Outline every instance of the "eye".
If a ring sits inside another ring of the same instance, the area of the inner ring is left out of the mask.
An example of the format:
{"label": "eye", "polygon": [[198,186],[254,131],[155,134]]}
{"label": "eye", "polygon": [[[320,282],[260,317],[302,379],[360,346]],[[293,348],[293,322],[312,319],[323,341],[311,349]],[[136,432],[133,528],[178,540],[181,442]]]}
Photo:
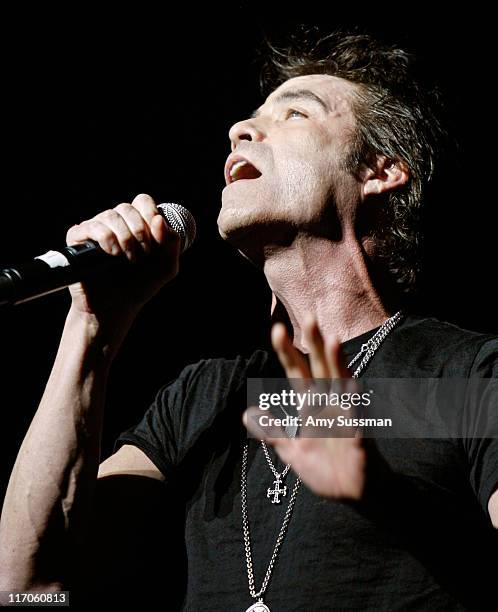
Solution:
{"label": "eye", "polygon": [[288,109],[286,113],[286,119],[292,119],[307,118],[307,115],[302,112],[295,109]]}

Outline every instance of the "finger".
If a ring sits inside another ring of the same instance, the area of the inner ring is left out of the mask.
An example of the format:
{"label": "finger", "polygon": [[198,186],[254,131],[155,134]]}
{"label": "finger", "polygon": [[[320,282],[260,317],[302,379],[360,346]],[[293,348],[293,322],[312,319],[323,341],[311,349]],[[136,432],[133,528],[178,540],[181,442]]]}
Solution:
{"label": "finger", "polygon": [[328,364],[325,353],[325,346],[324,341],[316,320],[313,316],[306,319],[304,326],[304,335],[310,350],[309,356],[311,372],[313,378],[322,379],[326,379],[330,377]]}
{"label": "finger", "polygon": [[151,234],[147,220],[143,217],[138,209],[127,203],[121,203],[113,209],[122,217],[128,228],[143,252],[150,253],[151,248],[150,244],[151,240]]}
{"label": "finger", "polygon": [[84,242],[87,240],[95,240],[105,252],[111,255],[119,255],[122,251],[117,237],[109,226],[96,219],[93,219],[71,227],[68,231],[66,237],[66,242],[68,246],[75,244]]}
{"label": "finger", "polygon": [[[110,209],[104,211],[96,216],[94,219],[102,223],[110,228],[117,238],[120,248],[127,258],[128,260],[132,261],[136,260],[139,246],[137,241],[122,215],[115,209]],[[123,205],[119,205],[121,210],[123,209]]]}
{"label": "finger", "polygon": [[159,245],[168,246],[174,248],[172,250],[179,249],[180,243],[180,238],[179,234],[169,227],[167,223],[161,214],[156,214],[153,218],[150,227],[153,240]]}
{"label": "finger", "polygon": [[149,226],[152,239],[158,244],[172,243],[174,249],[174,244],[180,241],[178,233],[171,228],[166,221],[162,212],[158,208],[153,198],[147,194],[142,193],[136,196],[131,205],[138,210]]}
{"label": "finger", "polygon": [[285,372],[286,376],[290,383],[292,388],[298,393],[306,391],[307,384],[311,381],[311,373],[307,362],[303,355],[295,348],[284,324],[277,323],[273,326],[271,334],[273,347]]}
{"label": "finger", "polygon": [[[331,391],[338,393],[354,393],[358,392],[358,388],[356,379],[352,378],[351,373],[346,364],[346,360],[340,344],[337,338],[332,337],[327,340],[326,347],[326,354],[328,361],[332,379],[336,380],[336,383],[332,382]],[[352,412],[355,412],[353,408]]]}
{"label": "finger", "polygon": [[288,438],[284,428],[281,427],[274,424],[273,416],[271,412],[263,411],[255,406],[250,406],[243,414],[243,423],[251,436],[259,440],[274,439],[282,437]]}
{"label": "finger", "polygon": [[293,449],[292,443],[296,442],[295,438],[290,438],[282,427],[270,424],[265,426],[261,420],[262,412],[262,411],[254,406],[247,409],[243,415],[243,422],[251,436],[255,438],[266,442],[275,448],[281,458],[285,457],[284,463],[290,463],[290,458],[292,457]]}
{"label": "finger", "polygon": [[159,211],[153,198],[147,194],[143,193],[136,196],[133,200],[131,204],[141,215],[146,221],[149,226],[150,226],[155,215],[157,215]]}
{"label": "finger", "polygon": [[276,352],[288,378],[292,379],[305,378],[311,378],[311,373],[308,365],[305,359],[293,345],[286,328],[284,324],[280,323],[276,323],[273,327],[271,333],[272,346]]}

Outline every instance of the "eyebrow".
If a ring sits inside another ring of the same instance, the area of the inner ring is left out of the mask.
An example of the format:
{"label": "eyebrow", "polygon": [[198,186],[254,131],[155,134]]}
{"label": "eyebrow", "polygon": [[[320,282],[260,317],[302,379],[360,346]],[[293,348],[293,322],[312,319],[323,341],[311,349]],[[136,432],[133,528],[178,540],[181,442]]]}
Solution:
{"label": "eyebrow", "polygon": [[[276,103],[300,99],[307,99],[319,104],[326,113],[330,110],[327,104],[316,94],[312,91],[307,89],[300,89],[298,90],[288,90],[283,92],[276,97],[273,102]],[[260,113],[261,107],[252,112],[251,118],[257,118]]]}

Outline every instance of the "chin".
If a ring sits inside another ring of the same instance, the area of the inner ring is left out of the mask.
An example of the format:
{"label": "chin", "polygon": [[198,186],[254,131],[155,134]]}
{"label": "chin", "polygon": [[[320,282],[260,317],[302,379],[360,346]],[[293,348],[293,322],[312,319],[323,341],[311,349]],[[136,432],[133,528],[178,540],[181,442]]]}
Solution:
{"label": "chin", "polygon": [[251,227],[255,226],[254,212],[240,207],[228,206],[223,205],[218,217],[217,221],[219,233],[223,239],[235,244],[244,236],[251,231]]}
{"label": "chin", "polygon": [[270,243],[287,242],[287,235],[295,225],[290,218],[289,211],[281,200],[280,193],[267,184],[262,184],[262,177],[258,179],[236,182],[229,185],[222,191],[222,205],[217,222],[219,232],[223,239],[227,241],[252,259],[259,259],[263,248]]}

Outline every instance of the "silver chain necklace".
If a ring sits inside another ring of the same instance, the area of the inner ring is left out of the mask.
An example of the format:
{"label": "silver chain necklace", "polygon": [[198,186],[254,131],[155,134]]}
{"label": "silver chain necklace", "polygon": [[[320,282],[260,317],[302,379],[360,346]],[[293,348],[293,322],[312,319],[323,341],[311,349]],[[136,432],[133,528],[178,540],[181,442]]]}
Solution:
{"label": "silver chain necklace", "polygon": [[[244,444],[241,477],[241,501],[243,534],[249,590],[251,597],[257,601],[248,608],[245,612],[270,612],[269,608],[263,601],[263,596],[268,586],[274,566],[290,520],[301,481],[298,475],[292,491],[284,517],[262,585],[259,591],[255,590],[247,500],[247,470],[248,444]],[[361,360],[351,377],[357,379],[386,337],[399,322],[403,316],[400,310],[396,314],[389,318],[367,342],[362,345],[360,350],[348,365],[348,369],[363,355]],[[287,465],[282,473],[277,472],[272,462],[265,442],[261,439],[261,442],[266,459],[275,478],[274,489],[268,488],[267,497],[271,498],[272,503],[280,503],[280,495],[287,496],[287,486],[280,489],[280,485],[290,469],[291,464]]]}

